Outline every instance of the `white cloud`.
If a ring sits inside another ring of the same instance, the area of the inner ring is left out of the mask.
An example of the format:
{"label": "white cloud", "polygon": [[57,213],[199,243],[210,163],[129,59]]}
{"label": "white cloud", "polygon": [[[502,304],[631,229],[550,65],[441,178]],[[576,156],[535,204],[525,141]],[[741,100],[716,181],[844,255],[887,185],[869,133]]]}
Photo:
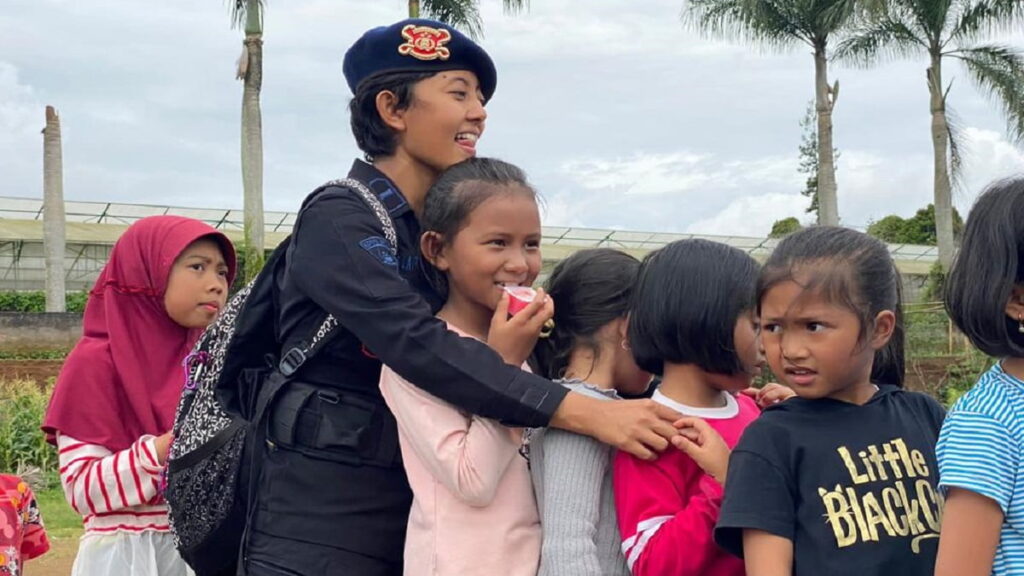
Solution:
{"label": "white cloud", "polygon": [[1008,141],[1003,133],[990,130],[969,127],[964,130],[967,147],[965,171],[965,184],[967,199],[973,200],[983,187],[993,180],[1018,175],[1024,175],[1024,151]]}
{"label": "white cloud", "polygon": [[807,205],[807,199],[799,194],[784,194],[775,193],[756,196],[745,196],[735,199],[723,210],[711,218],[702,219],[687,226],[686,231],[691,233],[759,237],[767,236],[774,222],[789,217],[795,217],[806,222],[804,211]]}
{"label": "white cloud", "polygon": [[[813,62],[804,49],[778,54],[742,43],[704,38],[681,22],[682,0],[537,0],[520,16],[503,15],[500,1],[481,2],[486,47],[499,67],[499,88],[480,150],[525,167],[546,199],[545,223],[672,232],[741,229],[765,233],[776,218],[803,215],[803,175],[796,171],[801,117],[813,91]],[[241,206],[239,127],[241,84],[234,79],[234,62],[241,48],[241,32],[230,28],[226,4],[207,0],[184,0],[156,5],[120,0],[98,0],[85,4],[61,0],[32,0],[0,12],[0,178],[0,194],[31,195],[41,190],[43,103],[56,104],[64,120],[66,189],[68,198],[180,204],[224,208]],[[340,71],[343,52],[365,29],[404,17],[405,0],[291,0],[268,4],[265,22],[263,109],[266,208],[293,211],[306,193],[326,179],[343,176],[356,153],[345,109],[350,95]],[[844,222],[862,226],[889,213],[908,215],[931,200],[931,158],[927,94],[920,81],[926,63],[912,60],[859,71],[834,66],[831,74],[843,83],[835,118],[840,211]],[[986,181],[1022,169],[1021,151],[1004,140],[999,114],[968,82],[954,83],[955,104],[970,122],[971,154],[966,168],[967,192],[957,201],[962,211]],[[46,38],[74,38],[74,50]]]}
{"label": "white cloud", "polygon": [[0,181],[0,194],[8,194],[27,189],[39,190],[41,196],[42,178],[42,137],[40,131],[45,125],[45,108],[38,100],[32,87],[21,80],[19,70],[10,63],[0,61],[0,173],[3,177]]}
{"label": "white cloud", "polygon": [[664,154],[651,154],[638,152],[630,156],[610,159],[596,158],[580,158],[567,160],[562,166],[562,172],[576,180],[583,188],[590,189],[616,188],[619,193],[630,195],[647,195],[689,191],[705,183],[710,175],[700,171],[700,165],[708,160],[710,156],[682,151]]}

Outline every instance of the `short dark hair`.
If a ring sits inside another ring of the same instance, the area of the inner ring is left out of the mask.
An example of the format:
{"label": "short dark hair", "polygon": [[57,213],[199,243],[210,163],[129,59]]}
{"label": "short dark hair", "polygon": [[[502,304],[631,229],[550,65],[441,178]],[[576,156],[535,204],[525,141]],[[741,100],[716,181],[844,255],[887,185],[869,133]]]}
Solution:
{"label": "short dark hair", "polygon": [[782,240],[764,264],[757,286],[757,299],[759,306],[766,292],[777,284],[795,279],[797,274],[807,275],[805,289],[820,293],[824,298],[849,310],[859,318],[861,344],[866,342],[876,315],[883,310],[891,310],[896,318],[894,330],[889,342],[875,353],[871,375],[871,381],[902,387],[905,375],[904,336],[901,277],[885,244],[877,239],[855,230],[833,226],[815,226],[797,231]]}
{"label": "short dark hair", "polygon": [[[493,158],[474,157],[455,164],[445,170],[427,192],[420,223],[423,234],[430,232],[439,233],[447,243],[464,227],[468,216],[485,201],[495,196],[519,193],[525,194],[536,201],[536,191],[529,183],[523,170],[509,163]],[[424,269],[428,279],[442,297],[447,298],[447,277],[423,259]]]}
{"label": "short dark hair", "polygon": [[381,91],[389,91],[396,95],[396,108],[400,110],[406,109],[413,103],[413,92],[415,84],[436,74],[436,72],[385,72],[370,76],[359,84],[349,105],[351,129],[358,147],[362,150],[367,161],[394,155],[397,145],[396,132],[384,123],[377,109],[376,98]]}
{"label": "short dark hair", "polygon": [[947,277],[945,288],[945,306],[952,320],[979,350],[993,357],[1024,357],[1024,336],[1018,329],[1018,320],[1007,317],[1005,310],[1015,284],[1024,284],[1024,177],[996,181],[989,185],[977,199],[969,214],[963,234],[961,246]]}
{"label": "short dark hair", "polygon": [[752,309],[759,264],[745,252],[723,244],[704,240],[692,239],[673,242],[647,256],[642,263],[630,313],[628,333],[635,360],[641,369],[659,375],[663,374],[664,363],[695,364],[705,371],[722,374],[735,374],[744,370],[735,346],[734,336],[736,323],[743,312]]}
{"label": "short dark hair", "polygon": [[542,375],[550,379],[563,378],[573,350],[581,346],[590,347],[596,355],[599,351],[596,335],[598,331],[612,321],[626,317],[641,264],[636,258],[618,250],[607,248],[596,248],[577,251],[556,265],[545,284],[545,291],[553,299],[555,307],[554,317],[555,327],[548,338],[539,340],[533,354],[532,365]]}

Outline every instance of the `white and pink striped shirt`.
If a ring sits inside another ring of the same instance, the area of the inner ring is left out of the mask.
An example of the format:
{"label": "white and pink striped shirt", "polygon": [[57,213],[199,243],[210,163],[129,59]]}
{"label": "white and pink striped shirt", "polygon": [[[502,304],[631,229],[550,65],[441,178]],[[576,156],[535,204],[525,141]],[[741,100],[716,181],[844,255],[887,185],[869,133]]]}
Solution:
{"label": "white and pink striped shirt", "polygon": [[154,435],[144,435],[127,449],[114,453],[102,446],[85,443],[65,435],[57,434],[61,481],[67,501],[82,516],[86,534],[123,532],[136,533],[147,531],[168,532],[169,528],[166,505],[159,493],[160,475],[164,467],[157,460]]}

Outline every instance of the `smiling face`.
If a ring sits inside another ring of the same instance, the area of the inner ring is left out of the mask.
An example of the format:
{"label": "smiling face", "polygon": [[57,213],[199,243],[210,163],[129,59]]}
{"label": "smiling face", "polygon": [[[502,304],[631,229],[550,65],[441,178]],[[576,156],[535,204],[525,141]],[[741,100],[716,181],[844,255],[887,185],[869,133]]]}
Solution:
{"label": "smiling face", "polygon": [[484,102],[476,75],[468,70],[444,71],[420,81],[414,86],[412,102],[407,109],[395,112],[389,123],[398,134],[398,152],[407,156],[438,174],[454,164],[476,155],[476,143],[483,133],[487,116],[484,106]]}
{"label": "smiling face", "polygon": [[471,318],[470,323],[477,323],[483,316],[488,322],[501,298],[504,286],[530,286],[541,270],[541,227],[538,209],[532,192],[515,185],[496,192],[473,209],[452,239],[441,239],[443,244],[433,261],[434,265],[447,276],[449,291],[447,307]]}
{"label": "smiling face", "polygon": [[200,238],[185,248],[175,261],[170,272],[164,298],[164,306],[169,316],[178,324],[186,328],[205,328],[213,321],[226,302],[229,270],[218,243],[208,238]]}
{"label": "smiling face", "polygon": [[893,313],[887,310],[878,313],[865,341],[862,336],[861,321],[853,311],[829,301],[820,291],[809,289],[799,276],[795,279],[780,282],[765,290],[761,302],[761,337],[766,357],[773,373],[800,396],[806,398],[831,398],[860,404],[874,393],[870,378],[875,351],[885,345],[891,336],[895,320]]}

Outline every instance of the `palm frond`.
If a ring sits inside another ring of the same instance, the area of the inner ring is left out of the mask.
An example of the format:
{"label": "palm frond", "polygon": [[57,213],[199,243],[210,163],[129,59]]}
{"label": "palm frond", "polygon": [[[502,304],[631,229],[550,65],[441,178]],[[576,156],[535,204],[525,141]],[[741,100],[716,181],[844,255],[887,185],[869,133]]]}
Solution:
{"label": "palm frond", "polygon": [[443,22],[461,30],[474,39],[479,39],[483,36],[481,19],[476,0],[422,0],[421,7],[424,16]]}
{"label": "palm frond", "polygon": [[969,48],[962,48],[950,55],[961,60],[974,80],[1002,109],[1007,122],[1008,135],[1017,142],[1024,142],[1024,52],[1012,47],[999,45],[982,45]]}
{"label": "palm frond", "polygon": [[846,39],[837,46],[834,55],[836,59],[849,61],[864,66],[870,65],[879,59],[906,57],[920,50],[927,50],[927,44],[902,22],[886,18],[853,27]]}
{"label": "palm frond", "polygon": [[812,10],[812,14],[815,16],[811,26],[816,36],[823,38],[838,32],[850,23],[857,12],[858,0],[816,0],[814,4],[818,10]]}
{"label": "palm frond", "polygon": [[962,41],[974,39],[986,31],[1009,29],[1013,25],[1024,18],[1024,3],[1019,0],[961,0],[964,5],[956,20],[949,37]]}
{"label": "palm frond", "polygon": [[[949,148],[950,186],[956,191],[962,191],[966,189],[966,183],[963,168],[965,161],[964,154],[966,150],[964,147],[965,137],[962,123],[958,114],[949,106],[947,101],[945,108],[945,115]],[[948,94],[948,87],[946,93]]]}
{"label": "palm frond", "polygon": [[525,10],[528,11],[530,8],[530,0],[502,0],[503,6],[503,10],[506,14],[513,15],[521,13]]}
{"label": "palm frond", "polygon": [[951,27],[950,14],[954,0],[897,0],[904,10],[904,21],[910,27],[919,31],[919,36],[927,38],[930,44],[940,45],[944,38],[948,37],[947,29]]}
{"label": "palm frond", "polygon": [[793,19],[792,11],[785,1],[771,0],[688,0],[683,13],[683,20],[693,25],[706,34],[745,41],[763,42],[770,45],[783,46],[796,40],[811,44],[811,37],[798,20]]}
{"label": "palm frond", "polygon": [[263,17],[265,5],[265,0],[229,0],[231,9],[231,18],[232,28],[242,29],[250,33],[248,22],[251,6],[257,10],[255,15],[258,19],[258,26],[261,31],[263,27]]}

